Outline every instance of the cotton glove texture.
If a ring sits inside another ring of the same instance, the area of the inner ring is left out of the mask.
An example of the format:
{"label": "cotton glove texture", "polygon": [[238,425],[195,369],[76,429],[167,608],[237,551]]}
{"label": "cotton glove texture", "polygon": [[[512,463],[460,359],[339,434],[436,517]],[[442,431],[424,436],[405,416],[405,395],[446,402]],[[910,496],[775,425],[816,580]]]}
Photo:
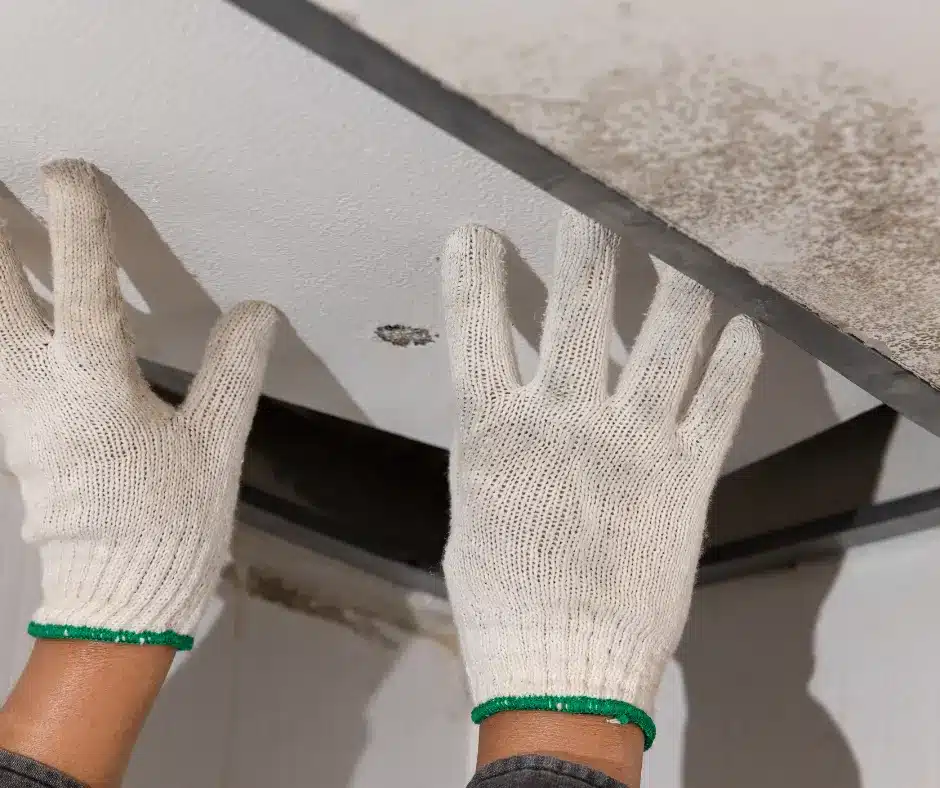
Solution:
{"label": "cotton glove texture", "polygon": [[[649,714],[666,663],[676,649],[687,617],[709,499],[760,363],[760,330],[746,317],[734,317],[725,328],[700,379],[694,381],[699,346],[710,317],[712,296],[695,282],[659,263],[656,295],[613,396],[608,395],[608,355],[618,238],[601,226],[567,210],[558,233],[556,262],[536,376],[522,385],[515,361],[505,296],[505,248],[498,234],[478,225],[457,229],[446,242],[442,260],[447,331],[458,410],[458,426],[450,464],[452,518],[444,569],[478,720],[504,709],[542,709],[601,714],[642,727],[649,747],[655,730]],[[695,386],[686,409],[683,398]]]}
{"label": "cotton glove texture", "polygon": [[43,167],[54,275],[54,329],[47,323],[8,239],[0,238],[0,425],[6,442],[7,461],[19,479],[25,507],[24,539],[40,547],[43,601],[29,628],[38,637],[70,638],[192,647],[191,635],[227,561],[243,453],[278,316],[274,307],[257,301],[240,304],[218,322],[186,401],[176,410],[153,395],[137,366],[120,292],[106,201],[94,168],[82,161],[60,161]]}

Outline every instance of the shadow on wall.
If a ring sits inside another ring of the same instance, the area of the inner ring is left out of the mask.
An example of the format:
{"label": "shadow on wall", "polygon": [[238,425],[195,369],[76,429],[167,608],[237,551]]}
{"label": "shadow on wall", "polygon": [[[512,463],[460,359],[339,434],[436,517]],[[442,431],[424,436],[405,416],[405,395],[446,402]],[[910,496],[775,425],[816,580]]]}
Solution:
{"label": "shadow on wall", "polygon": [[[116,256],[126,277],[140,296],[138,303],[128,303],[128,313],[139,356],[192,372],[199,366],[206,340],[221,311],[198,281],[185,267],[163,240],[144,212],[107,176],[102,173],[101,178],[111,212]],[[265,390],[273,396],[293,402],[316,402],[322,411],[367,424],[367,418],[317,355],[305,345],[292,326],[283,321],[269,362]],[[43,221],[22,204],[6,186],[0,183],[0,215],[24,265],[42,287],[51,293],[52,281],[48,235]]]}
{"label": "shadow on wall", "polygon": [[237,788],[319,785],[345,788],[354,784],[357,765],[371,740],[367,711],[372,697],[398,660],[398,649],[361,638],[323,621],[316,621],[252,598],[227,583],[222,585],[227,600],[221,616],[164,688],[135,751],[126,782],[131,788],[163,788],[168,782],[184,785],[220,785]]}
{"label": "shadow on wall", "polygon": [[[764,327],[764,359],[735,441],[725,465],[727,469],[736,468],[766,454],[831,426],[838,421],[815,359]],[[618,277],[614,306],[615,329],[626,347],[630,348],[639,332],[655,290],[657,278],[648,256],[623,239],[618,264]],[[539,348],[542,322],[547,300],[547,288],[508,239],[504,239],[507,247],[507,296],[514,326],[533,348]],[[706,349],[714,345],[720,331],[737,310],[716,300],[713,318],[703,344]],[[609,374],[610,385],[615,387],[621,367],[612,361]]]}
{"label": "shadow on wall", "polygon": [[792,575],[761,576],[706,587],[696,592],[685,634],[677,656],[681,666],[688,708],[684,744],[682,788],[792,788],[796,786],[825,786],[829,788],[862,788],[860,770],[846,737],[822,705],[809,694],[808,686],[814,670],[814,634],[818,613],[839,572],[840,561],[830,561],[788,570]]}
{"label": "shadow on wall", "polygon": [[[689,621],[677,655],[683,673],[688,712],[685,735],[684,788],[734,788],[759,785],[763,788],[791,788],[798,785],[817,785],[832,788],[861,788],[860,770],[846,738],[824,707],[811,696],[808,688],[814,672],[814,636],[820,610],[839,574],[841,561],[838,557],[785,571],[698,588],[694,595]],[[769,530],[859,508],[874,501],[886,451],[897,425],[897,414],[883,406],[838,427],[822,439],[792,449],[727,477],[725,487],[714,498],[709,527],[724,524],[724,533],[745,536],[754,530],[755,519]],[[819,484],[835,466],[839,475]]]}

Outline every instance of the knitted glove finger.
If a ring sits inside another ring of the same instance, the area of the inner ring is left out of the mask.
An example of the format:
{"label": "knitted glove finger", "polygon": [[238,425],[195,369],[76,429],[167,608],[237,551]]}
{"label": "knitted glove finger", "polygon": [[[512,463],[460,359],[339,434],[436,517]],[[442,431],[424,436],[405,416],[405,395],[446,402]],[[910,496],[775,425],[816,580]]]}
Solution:
{"label": "knitted glove finger", "polygon": [[0,231],[0,369],[5,380],[22,377],[25,373],[29,356],[50,339],[51,334],[35,295],[16,256],[10,239]]}
{"label": "knitted glove finger", "polygon": [[239,465],[262,386],[267,357],[274,339],[279,313],[272,305],[258,301],[247,301],[239,304],[217,321],[207,346],[202,365],[179,412],[198,430],[211,437],[221,454]]}
{"label": "knitted glove finger", "polygon": [[55,341],[83,354],[94,354],[100,363],[102,353],[108,353],[115,359],[130,355],[132,343],[125,320],[124,303],[120,289],[113,249],[109,213],[103,191],[91,165],[84,161],[64,160],[50,163],[42,167],[43,183],[49,206],[49,229],[53,266]]}
{"label": "knitted glove finger", "polygon": [[540,364],[534,383],[558,398],[584,396],[598,400],[607,394],[607,358],[610,334],[616,259],[620,239],[605,228],[570,209],[566,209],[559,225],[555,268],[540,352]]}
{"label": "knitted glove finger", "polygon": [[614,399],[620,404],[642,408],[654,418],[671,421],[675,420],[694,371],[702,337],[711,317],[712,294],[700,285],[677,271],[654,259],[659,280],[652,304],[630,354],[629,362],[620,379]]}
{"label": "knitted glove finger", "polygon": [[484,227],[472,225],[457,229],[446,241],[443,253],[443,291],[448,343],[459,409],[462,414],[475,403],[483,403],[519,385],[519,374],[512,340],[505,293],[505,247],[499,235]]}
{"label": "knitted glove finger", "polygon": [[711,460],[715,474],[720,469],[715,464],[727,451],[738,425],[752,385],[758,371],[761,359],[761,339],[759,327],[745,316],[736,316],[726,325],[714,350],[700,384],[679,427],[679,437],[687,440],[691,450],[704,451],[703,457]]}

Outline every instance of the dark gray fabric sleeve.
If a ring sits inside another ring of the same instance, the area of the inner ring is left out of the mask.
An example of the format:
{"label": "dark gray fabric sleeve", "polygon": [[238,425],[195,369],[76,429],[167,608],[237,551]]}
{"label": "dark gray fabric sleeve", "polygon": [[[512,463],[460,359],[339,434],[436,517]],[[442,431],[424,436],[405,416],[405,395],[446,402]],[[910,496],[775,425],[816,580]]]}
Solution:
{"label": "dark gray fabric sleeve", "polygon": [[628,788],[624,784],[600,772],[583,765],[544,755],[523,755],[493,762],[481,768],[468,784],[468,788]]}
{"label": "dark gray fabric sleeve", "polygon": [[83,784],[64,774],[52,768],[24,756],[0,749],[0,788],[87,788]]}
{"label": "dark gray fabric sleeve", "polygon": [[[628,788],[624,784],[600,772],[583,765],[569,762],[549,756],[535,755],[524,755],[494,762],[480,769],[470,781],[468,788]],[[87,788],[83,784],[52,768],[23,756],[0,749],[0,788]]]}

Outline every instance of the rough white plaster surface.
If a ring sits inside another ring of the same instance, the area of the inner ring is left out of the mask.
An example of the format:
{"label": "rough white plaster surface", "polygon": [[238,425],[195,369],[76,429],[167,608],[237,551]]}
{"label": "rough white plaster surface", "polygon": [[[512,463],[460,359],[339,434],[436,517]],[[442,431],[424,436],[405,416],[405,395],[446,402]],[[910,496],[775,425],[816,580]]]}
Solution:
{"label": "rough white plaster surface", "polygon": [[538,4],[477,0],[437,3],[427,0],[325,0],[321,5],[342,12],[345,18],[528,134],[754,274],[933,383],[940,384],[940,267],[940,110],[935,32],[940,24],[940,5],[911,0],[884,3],[817,0],[767,4],[743,0],[585,0],[547,0]]}
{"label": "rough white plaster surface", "polygon": [[[285,311],[296,331],[282,334],[267,382],[270,394],[441,445],[450,444],[451,394],[440,324],[437,253],[448,231],[465,220],[483,221],[507,233],[521,254],[510,270],[510,296],[524,367],[531,370],[552,256],[554,227],[561,205],[223,2],[128,3],[117,0],[42,0],[0,6],[0,109],[0,213],[41,290],[50,286],[42,223],[37,164],[56,155],[81,155],[94,161],[117,182],[110,190],[120,255],[142,355],[188,369],[197,366],[206,334],[219,311],[244,298],[268,298]],[[768,356],[730,464],[749,462],[871,406],[871,399],[794,347],[772,336],[767,339]],[[629,347],[651,296],[654,272],[642,254],[625,255],[616,318],[624,346]],[[395,324],[428,329],[432,343],[399,347],[377,339],[375,328]],[[563,8],[549,3],[538,16],[515,19],[549,35]],[[479,29],[463,3],[447,4],[470,32]],[[404,18],[422,11],[423,3],[394,4]],[[436,23],[444,33],[449,17],[439,10]],[[491,51],[484,36],[472,51]],[[483,3],[480,18],[491,17],[494,7]]]}

